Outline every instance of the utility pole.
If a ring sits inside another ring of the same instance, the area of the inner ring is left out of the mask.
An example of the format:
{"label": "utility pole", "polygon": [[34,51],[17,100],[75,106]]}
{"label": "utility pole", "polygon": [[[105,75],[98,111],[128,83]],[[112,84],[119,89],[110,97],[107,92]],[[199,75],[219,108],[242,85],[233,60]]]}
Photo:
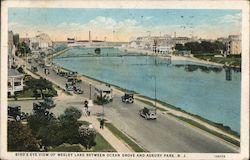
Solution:
{"label": "utility pole", "polygon": [[90,96],[89,94],[90,97],[90,101],[91,99],[91,94],[92,96],[91,91],[91,87],[92,87],[90,83],[89,85],[90,89],[89,87],[90,91]]}
{"label": "utility pole", "polygon": [[155,84],[155,108],[156,106],[156,76],[154,74]]}

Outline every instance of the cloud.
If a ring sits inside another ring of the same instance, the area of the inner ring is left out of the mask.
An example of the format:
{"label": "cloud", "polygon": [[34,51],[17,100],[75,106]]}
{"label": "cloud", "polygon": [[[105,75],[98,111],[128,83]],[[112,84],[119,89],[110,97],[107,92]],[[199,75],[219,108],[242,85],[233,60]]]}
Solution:
{"label": "cloud", "polygon": [[236,24],[241,23],[241,19],[242,19],[241,13],[236,13],[238,14],[230,14],[222,16],[217,18],[218,23],[232,23]]}
{"label": "cloud", "polygon": [[125,27],[128,28],[136,26],[139,23],[135,20],[131,19],[126,19],[122,21],[117,21],[110,17],[107,17],[99,16],[94,19],[90,20],[87,24],[83,24],[83,27],[89,27],[90,29],[92,28],[96,29],[101,28],[99,29],[114,30],[118,30]]}
{"label": "cloud", "polygon": [[151,16],[148,16],[143,18],[145,19],[143,20],[149,20],[155,17]]}

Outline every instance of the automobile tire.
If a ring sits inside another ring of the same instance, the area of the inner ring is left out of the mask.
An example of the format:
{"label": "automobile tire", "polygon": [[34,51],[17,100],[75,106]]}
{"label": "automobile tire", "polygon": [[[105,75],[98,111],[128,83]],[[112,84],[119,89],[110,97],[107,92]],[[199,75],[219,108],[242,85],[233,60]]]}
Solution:
{"label": "automobile tire", "polygon": [[18,121],[18,123],[21,119],[21,118],[18,114],[16,117],[16,121]]}

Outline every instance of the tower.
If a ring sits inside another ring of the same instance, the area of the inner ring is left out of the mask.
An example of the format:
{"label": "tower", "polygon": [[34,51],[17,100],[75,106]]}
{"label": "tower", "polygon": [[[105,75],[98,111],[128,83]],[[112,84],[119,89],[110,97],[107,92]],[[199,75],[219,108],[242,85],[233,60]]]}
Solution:
{"label": "tower", "polygon": [[89,43],[92,43],[91,35],[91,31],[89,31]]}

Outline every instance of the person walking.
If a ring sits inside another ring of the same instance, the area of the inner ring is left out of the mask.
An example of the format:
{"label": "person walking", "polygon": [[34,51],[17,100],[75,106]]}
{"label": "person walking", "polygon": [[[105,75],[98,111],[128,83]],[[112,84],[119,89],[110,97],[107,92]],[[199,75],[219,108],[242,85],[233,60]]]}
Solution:
{"label": "person walking", "polygon": [[100,129],[104,129],[104,119],[101,119],[100,122]]}
{"label": "person walking", "polygon": [[86,116],[90,115],[88,113],[88,101],[86,99],[84,102],[84,111]]}

